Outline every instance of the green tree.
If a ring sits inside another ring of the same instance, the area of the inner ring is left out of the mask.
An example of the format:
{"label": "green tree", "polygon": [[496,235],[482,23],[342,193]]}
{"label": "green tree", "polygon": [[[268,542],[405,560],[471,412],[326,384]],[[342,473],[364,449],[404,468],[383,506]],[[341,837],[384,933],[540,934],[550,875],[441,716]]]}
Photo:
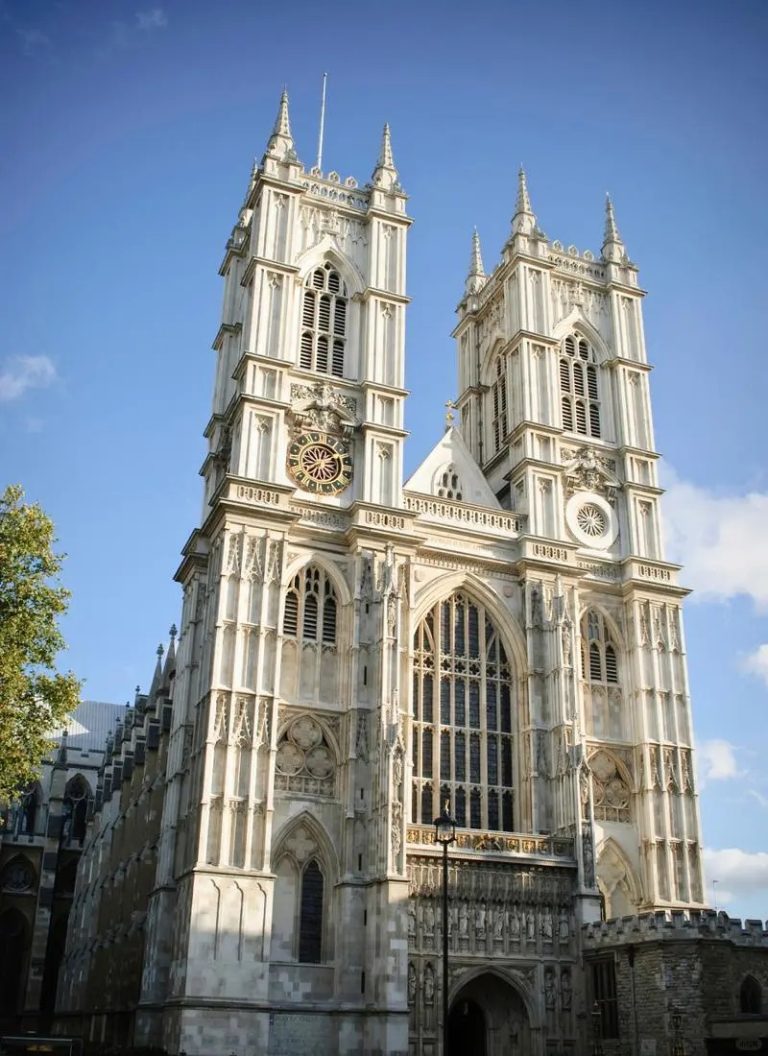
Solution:
{"label": "green tree", "polygon": [[65,644],[58,626],[58,618],[66,611],[70,594],[57,580],[64,555],[55,554],[54,524],[39,506],[24,503],[24,491],[17,485],[10,485],[0,497],[0,802],[13,799],[35,776],[45,755],[51,748],[50,734],[78,704],[80,684],[72,673],[60,674],[55,671],[56,654]]}

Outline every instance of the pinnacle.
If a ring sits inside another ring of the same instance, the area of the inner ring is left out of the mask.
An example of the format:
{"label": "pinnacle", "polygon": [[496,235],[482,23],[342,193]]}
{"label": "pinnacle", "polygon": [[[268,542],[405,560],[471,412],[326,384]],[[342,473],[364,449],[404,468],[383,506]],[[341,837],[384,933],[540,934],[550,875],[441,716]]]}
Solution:
{"label": "pinnacle", "polygon": [[523,213],[533,215],[532,207],[527,186],[527,180],[525,171],[521,164],[518,174],[518,190],[515,211],[515,215]]}
{"label": "pinnacle", "polygon": [[472,239],[472,245],[469,269],[466,284],[466,294],[472,294],[478,293],[485,283],[486,277],[482,257],[480,239],[476,228],[474,228]]}
{"label": "pinnacle", "polygon": [[376,166],[372,175],[372,181],[375,187],[390,191],[398,186],[398,177],[393,158],[391,143],[391,137],[389,124],[385,123],[383,130],[381,144]]}
{"label": "pinnacle", "polygon": [[386,122],[383,129],[381,147],[377,163],[377,167],[393,169],[395,168],[392,152],[390,126]]}
{"label": "pinnacle", "polygon": [[288,93],[284,87],[281,96],[278,111],[273,131],[267,146],[267,153],[282,159],[295,159],[294,144],[290,125]]}
{"label": "pinnacle", "polygon": [[284,85],[281,96],[278,113],[274,127],[273,134],[283,136],[287,138],[292,138],[290,125],[287,88]]}
{"label": "pinnacle", "polygon": [[610,194],[606,191],[605,222],[605,227],[603,245],[611,243],[616,243],[621,244],[622,240],[616,222],[614,209]]}

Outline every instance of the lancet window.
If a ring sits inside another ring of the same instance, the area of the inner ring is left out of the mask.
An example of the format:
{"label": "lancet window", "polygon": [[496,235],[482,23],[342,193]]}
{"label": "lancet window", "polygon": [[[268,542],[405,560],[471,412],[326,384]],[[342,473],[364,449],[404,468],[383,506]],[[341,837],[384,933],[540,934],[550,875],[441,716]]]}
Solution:
{"label": "lancet window", "polygon": [[496,628],[483,606],[456,592],[451,597],[435,605],[419,624],[414,641],[412,761],[413,765],[412,820],[430,825],[447,799],[459,827],[503,831],[514,831],[514,751],[513,682],[509,663]]}
{"label": "lancet window", "polygon": [[301,888],[299,930],[299,962],[308,963],[320,963],[322,956],[323,905],[324,878],[317,860],[313,858],[304,869],[301,880]]}
{"label": "lancet window", "polygon": [[507,421],[507,397],[506,358],[501,355],[496,358],[495,378],[491,387],[492,432],[493,452],[498,452],[507,433],[508,428]]}
{"label": "lancet window", "polygon": [[589,682],[619,684],[619,667],[616,648],[607,629],[604,618],[599,612],[591,610],[584,617],[582,627],[582,671],[584,679]]}
{"label": "lancet window", "polygon": [[314,565],[310,565],[295,576],[286,595],[283,619],[283,632],[285,636],[305,641],[332,645],[336,643],[337,635],[337,599],[332,583],[323,571]]}
{"label": "lancet window", "polygon": [[585,339],[577,334],[572,334],[565,338],[559,359],[560,382],[563,430],[597,438],[601,437],[601,416],[595,352]]}
{"label": "lancet window", "polygon": [[347,304],[346,288],[338,272],[333,269],[330,262],[312,272],[305,285],[302,305],[299,365],[303,369],[340,377],[344,375]]}

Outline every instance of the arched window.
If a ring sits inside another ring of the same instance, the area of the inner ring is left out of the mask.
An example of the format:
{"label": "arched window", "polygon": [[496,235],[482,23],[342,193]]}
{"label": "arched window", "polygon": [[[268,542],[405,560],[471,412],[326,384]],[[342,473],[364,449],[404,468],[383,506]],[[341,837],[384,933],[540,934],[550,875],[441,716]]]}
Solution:
{"label": "arched window", "polygon": [[461,479],[454,465],[450,464],[438,475],[437,488],[437,495],[442,498],[453,499],[461,502],[463,496],[463,491]]}
{"label": "arched window", "polygon": [[491,409],[493,452],[498,452],[507,433],[508,428],[507,417],[507,398],[506,359],[503,355],[499,355],[496,360],[495,379],[491,387]]}
{"label": "arched window", "polygon": [[457,592],[434,607],[419,624],[414,642],[412,759],[413,763],[412,820],[430,825],[448,798],[458,826],[479,829],[514,831],[514,730],[511,671],[496,628],[484,608]]}
{"label": "arched window", "polygon": [[346,289],[338,272],[333,269],[329,262],[313,271],[305,284],[302,307],[299,365],[302,369],[340,377],[344,375],[347,300]]}
{"label": "arched window", "polygon": [[739,999],[739,1006],[741,1014],[751,1014],[756,1015],[762,1013],[762,989],[759,982],[752,976],[748,974],[743,981],[740,988]]}
{"label": "arched window", "polygon": [[336,644],[337,628],[337,600],[333,585],[323,571],[313,565],[309,565],[295,576],[286,595],[283,619],[283,635],[309,642],[320,642],[331,645]]}
{"label": "arched window", "polygon": [[313,858],[304,869],[301,881],[300,912],[299,919],[299,962],[308,963],[320,963],[322,955],[323,907],[324,878],[317,860]]}
{"label": "arched window", "polygon": [[564,341],[559,360],[561,398],[563,430],[597,438],[601,437],[601,418],[596,359],[594,351],[584,338],[572,333]]}
{"label": "arched window", "polygon": [[89,791],[89,787],[82,775],[78,775],[69,780],[65,788],[63,807],[64,813],[64,826],[63,837],[64,841],[75,840],[82,843],[86,833]]}
{"label": "arched window", "polygon": [[598,611],[591,610],[584,617],[582,623],[582,675],[587,682],[619,684],[619,671],[616,647],[611,638],[602,615]]}

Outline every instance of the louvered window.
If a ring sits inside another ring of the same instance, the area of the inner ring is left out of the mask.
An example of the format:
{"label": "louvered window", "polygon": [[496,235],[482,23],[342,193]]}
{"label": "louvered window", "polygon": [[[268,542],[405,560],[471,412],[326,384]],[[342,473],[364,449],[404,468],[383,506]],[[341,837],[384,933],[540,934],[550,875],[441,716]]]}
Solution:
{"label": "louvered window", "polygon": [[[430,825],[448,797],[459,827],[512,831],[514,822],[513,797],[514,734],[517,724],[513,709],[513,682],[509,663],[497,631],[483,607],[458,592],[435,606],[421,622],[414,638],[413,736],[413,820]],[[439,774],[440,786],[433,783]]]}
{"label": "louvered window", "polygon": [[506,360],[504,356],[499,356],[496,361],[496,377],[491,389],[492,411],[492,430],[493,452],[498,452],[507,433],[507,397]]}
{"label": "louvered window", "polygon": [[334,645],[337,639],[337,601],[333,585],[322,570],[311,564],[295,576],[285,598],[283,618],[283,633],[286,637],[301,638],[305,641]]}
{"label": "louvered window", "polygon": [[565,338],[559,361],[559,371],[563,430],[597,438],[601,437],[601,421],[598,380],[594,349],[582,338],[575,334]]}
{"label": "louvered window", "polygon": [[338,273],[332,267],[329,262],[322,267],[317,268],[308,279],[304,290],[301,317],[302,330],[300,340],[299,366],[303,369],[339,377],[344,376],[347,306],[346,289]]}
{"label": "louvered window", "polygon": [[582,669],[584,679],[589,682],[619,684],[619,667],[617,649],[611,638],[604,619],[600,613],[593,610],[588,613],[582,622]]}

